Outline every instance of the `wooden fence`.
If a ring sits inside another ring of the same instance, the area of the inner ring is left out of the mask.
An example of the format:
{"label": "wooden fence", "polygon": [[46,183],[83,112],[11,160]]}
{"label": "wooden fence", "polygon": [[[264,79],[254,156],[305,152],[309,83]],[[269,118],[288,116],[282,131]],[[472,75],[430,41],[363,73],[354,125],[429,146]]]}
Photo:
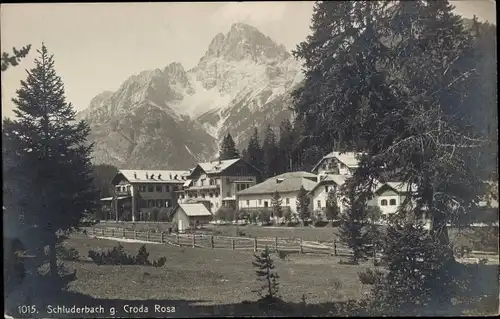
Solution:
{"label": "wooden fence", "polygon": [[[310,241],[303,241],[302,239],[270,238],[231,237],[202,234],[179,234],[164,232],[160,232],[129,230],[122,228],[84,228],[86,236],[93,236],[109,238],[139,240],[147,242],[172,244],[178,246],[184,246],[211,249],[243,250],[256,252],[262,250],[267,246],[271,251],[276,252],[306,253],[313,254],[324,254],[348,257],[352,256],[352,250],[335,240],[329,243],[322,243]],[[491,258],[498,259],[498,254],[494,253],[476,251],[472,251],[469,257],[491,255]],[[372,248],[371,259],[376,263],[382,259],[383,253]]]}
{"label": "wooden fence", "polygon": [[113,228],[109,229],[105,228],[85,228],[86,235],[120,239],[128,239],[170,244],[180,246],[186,246],[213,249],[242,250],[255,251],[263,250],[266,246],[272,251],[280,251],[304,253],[312,253],[327,254],[337,256],[352,256],[351,250],[336,241],[332,243],[322,243],[307,241],[301,239],[273,238],[232,237],[200,234],[170,234],[166,232],[136,231],[127,230],[123,228]]}

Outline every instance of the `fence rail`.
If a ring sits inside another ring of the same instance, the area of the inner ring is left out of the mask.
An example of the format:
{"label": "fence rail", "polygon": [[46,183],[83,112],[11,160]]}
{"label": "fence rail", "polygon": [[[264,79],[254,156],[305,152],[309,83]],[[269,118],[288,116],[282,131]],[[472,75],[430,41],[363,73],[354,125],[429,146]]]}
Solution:
{"label": "fence rail", "polygon": [[[159,232],[128,230],[124,228],[84,228],[84,234],[88,236],[122,239],[138,240],[146,242],[163,243],[179,246],[185,246],[212,249],[243,250],[254,251],[264,250],[266,246],[272,251],[294,252],[316,254],[324,254],[347,257],[352,256],[352,250],[335,240],[331,242],[320,242],[304,241],[301,239],[277,238],[229,237],[204,234],[173,234],[165,232]],[[383,258],[383,252],[373,249],[371,258],[375,263]],[[492,255],[499,256],[495,253],[489,252],[472,251],[470,255]]]}

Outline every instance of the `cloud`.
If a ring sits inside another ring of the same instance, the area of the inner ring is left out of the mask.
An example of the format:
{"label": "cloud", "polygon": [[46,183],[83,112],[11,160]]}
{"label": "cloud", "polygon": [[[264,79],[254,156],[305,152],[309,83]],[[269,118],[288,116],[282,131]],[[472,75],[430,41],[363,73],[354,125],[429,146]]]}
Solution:
{"label": "cloud", "polygon": [[221,7],[211,16],[211,20],[218,26],[226,28],[229,25],[235,22],[244,22],[256,26],[262,25],[267,23],[281,20],[284,16],[288,4],[285,2],[232,2],[225,4]]}

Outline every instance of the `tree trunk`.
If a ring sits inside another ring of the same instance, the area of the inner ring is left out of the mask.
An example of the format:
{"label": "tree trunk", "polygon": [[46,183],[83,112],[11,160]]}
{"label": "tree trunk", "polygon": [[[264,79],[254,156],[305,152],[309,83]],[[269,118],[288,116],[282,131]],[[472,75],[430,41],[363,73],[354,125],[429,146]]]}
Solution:
{"label": "tree trunk", "polygon": [[50,272],[51,276],[54,280],[54,278],[58,277],[58,273],[57,260],[56,246],[55,241],[50,244],[49,245],[49,252]]}

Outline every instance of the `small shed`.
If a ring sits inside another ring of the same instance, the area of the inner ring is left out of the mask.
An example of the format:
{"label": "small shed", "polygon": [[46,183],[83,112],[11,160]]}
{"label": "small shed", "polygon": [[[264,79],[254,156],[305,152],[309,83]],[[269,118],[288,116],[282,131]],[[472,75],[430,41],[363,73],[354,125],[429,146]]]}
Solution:
{"label": "small shed", "polygon": [[173,209],[172,214],[172,222],[177,225],[179,231],[181,232],[187,229],[192,229],[196,227],[201,225],[206,224],[212,219],[212,213],[208,210],[204,204],[200,203],[192,203],[188,204],[179,204]]}

